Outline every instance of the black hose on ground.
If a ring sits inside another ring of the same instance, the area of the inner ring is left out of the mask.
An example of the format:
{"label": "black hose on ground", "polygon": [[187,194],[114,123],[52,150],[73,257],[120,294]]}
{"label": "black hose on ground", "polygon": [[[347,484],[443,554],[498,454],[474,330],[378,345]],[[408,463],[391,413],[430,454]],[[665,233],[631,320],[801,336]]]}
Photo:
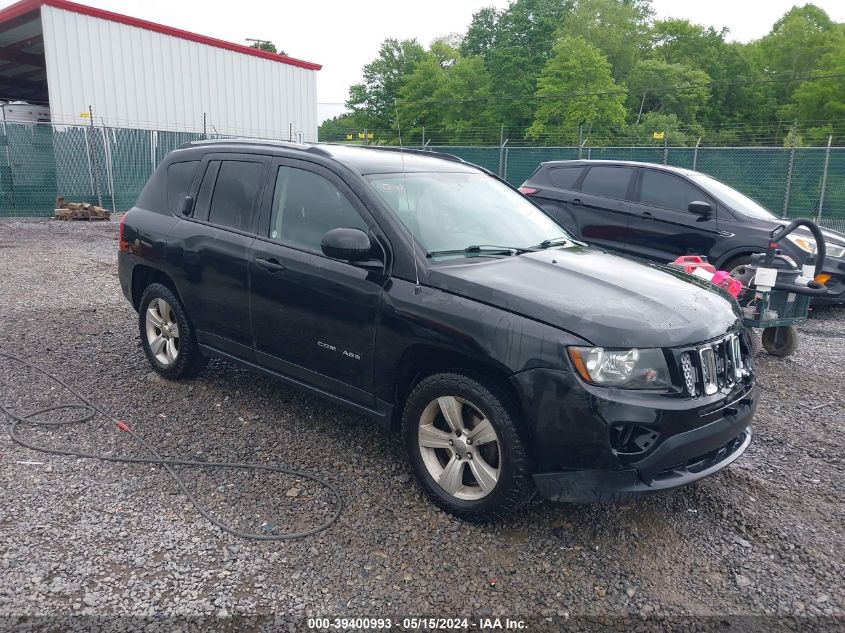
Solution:
{"label": "black hose on ground", "polygon": [[[15,414],[0,401],[0,412],[11,420],[9,436],[14,443],[31,450],[43,453],[119,463],[160,465],[164,467],[200,515],[224,532],[245,539],[268,541],[299,539],[316,534],[328,528],[337,521],[342,511],[343,499],[339,490],[332,484],[317,475],[280,466],[251,463],[227,462],[211,462],[165,458],[148,442],[136,433],[124,422],[116,418],[58,377],[34,363],[12,354],[0,351],[0,357],[19,363],[54,381],[80,400],[82,404],[65,404],[52,406],[24,415]],[[299,532],[263,535],[246,532],[230,527],[214,517],[189,490],[180,475],[174,469],[175,465],[202,468],[226,468],[246,470],[261,470],[280,473],[312,481],[328,489],[334,499],[334,511],[331,517],[317,527]],[[60,449],[35,445],[18,436],[18,429],[21,425],[60,426],[85,423],[94,419],[99,413],[139,443],[153,457],[145,458],[119,457],[67,449]],[[75,409],[83,411],[78,417],[70,420],[53,420],[39,421],[32,419],[47,413]]]}

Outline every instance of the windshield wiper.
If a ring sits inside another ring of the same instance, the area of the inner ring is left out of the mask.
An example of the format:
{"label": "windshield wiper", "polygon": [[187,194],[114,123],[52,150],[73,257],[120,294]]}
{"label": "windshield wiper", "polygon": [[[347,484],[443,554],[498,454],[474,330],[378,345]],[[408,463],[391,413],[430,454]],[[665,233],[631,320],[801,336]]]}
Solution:
{"label": "windshield wiper", "polygon": [[429,252],[425,256],[430,257],[446,255],[472,254],[476,253],[484,255],[491,254],[503,254],[512,256],[535,250],[534,248],[519,247],[490,245],[471,245],[463,249],[435,251]]}
{"label": "windshield wiper", "polygon": [[545,249],[555,245],[569,243],[572,241],[569,237],[560,236],[555,238],[550,238],[542,241],[538,246],[538,248]]}

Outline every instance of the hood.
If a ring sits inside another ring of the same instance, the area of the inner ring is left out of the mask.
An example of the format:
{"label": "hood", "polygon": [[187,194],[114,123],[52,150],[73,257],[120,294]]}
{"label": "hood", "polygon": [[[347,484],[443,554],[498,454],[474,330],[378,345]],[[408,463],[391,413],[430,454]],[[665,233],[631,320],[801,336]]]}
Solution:
{"label": "hood", "polygon": [[598,346],[613,347],[668,347],[700,342],[719,336],[740,323],[739,307],[727,294],[709,283],[687,275],[680,271],[651,264],[643,264],[586,247],[572,246],[495,259],[480,258],[469,263],[464,260],[430,269],[429,283],[443,290],[492,305],[565,330]]}

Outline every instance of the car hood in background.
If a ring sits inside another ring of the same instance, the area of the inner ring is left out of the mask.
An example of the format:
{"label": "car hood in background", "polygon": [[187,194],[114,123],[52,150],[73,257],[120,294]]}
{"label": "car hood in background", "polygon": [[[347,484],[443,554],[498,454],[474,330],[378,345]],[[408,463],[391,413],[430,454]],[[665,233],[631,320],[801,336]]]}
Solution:
{"label": "car hood in background", "polygon": [[667,347],[700,342],[719,336],[740,323],[740,314],[735,303],[716,287],[678,271],[653,265],[642,264],[590,248],[576,246],[546,250],[495,259],[464,260],[435,267],[430,271],[429,282],[442,290],[492,305],[566,330],[598,346],[613,347]]}

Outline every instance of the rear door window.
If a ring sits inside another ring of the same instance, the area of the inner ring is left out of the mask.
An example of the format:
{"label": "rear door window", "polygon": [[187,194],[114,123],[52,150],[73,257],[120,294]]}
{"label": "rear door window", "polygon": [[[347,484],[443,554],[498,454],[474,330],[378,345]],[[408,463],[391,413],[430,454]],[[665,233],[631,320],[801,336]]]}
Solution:
{"label": "rear door window", "polygon": [[185,162],[176,162],[169,165],[167,169],[167,189],[168,207],[170,211],[174,213],[178,211],[179,206],[184,197],[189,195],[193,179],[200,161],[187,161]]}
{"label": "rear door window", "polygon": [[619,199],[625,199],[634,169],[630,167],[598,166],[591,166],[581,185],[581,192],[601,196]]}
{"label": "rear door window", "polygon": [[246,232],[253,232],[257,213],[257,200],[264,169],[263,163],[232,160],[223,160],[220,164],[210,204],[208,222]]}
{"label": "rear door window", "polygon": [[710,202],[703,192],[686,181],[672,174],[653,170],[643,170],[641,179],[639,200],[641,204],[666,209],[681,211],[687,211],[689,203],[695,201]]}
{"label": "rear door window", "polygon": [[583,171],[583,167],[560,167],[550,169],[548,174],[551,184],[557,188],[573,190],[576,182]]}

